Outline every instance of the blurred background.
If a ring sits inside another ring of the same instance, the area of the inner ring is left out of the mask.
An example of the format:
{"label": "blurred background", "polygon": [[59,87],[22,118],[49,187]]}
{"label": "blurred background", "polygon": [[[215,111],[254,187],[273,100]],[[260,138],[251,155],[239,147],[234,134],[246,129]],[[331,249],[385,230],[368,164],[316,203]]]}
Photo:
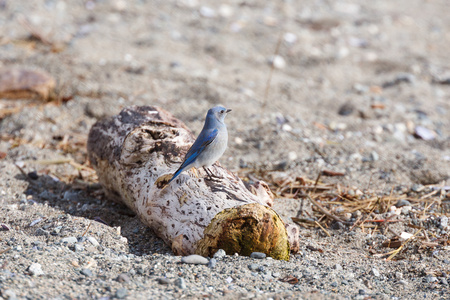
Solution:
{"label": "blurred background", "polygon": [[[19,138],[35,151],[49,149],[73,157],[81,164],[86,163],[85,141],[90,127],[97,119],[116,114],[127,105],[156,105],[164,108],[186,123],[195,134],[199,134],[207,110],[218,103],[234,109],[227,119],[230,138],[229,148],[221,162],[232,170],[244,174],[249,171],[278,172],[276,176],[316,178],[324,169],[343,174],[325,179],[330,182],[361,187],[370,185],[379,190],[390,191],[393,186],[441,184],[449,185],[450,161],[450,80],[448,50],[450,43],[450,23],[446,1],[209,1],[190,0],[170,1],[60,1],[56,0],[14,1],[2,0],[0,4],[0,67],[44,71],[55,81],[54,88],[49,85],[49,101],[23,99],[15,100],[0,99],[2,144],[0,150],[6,153],[15,145],[11,140]],[[61,147],[61,142],[74,145],[70,151]],[[19,146],[15,155],[21,156]]]}

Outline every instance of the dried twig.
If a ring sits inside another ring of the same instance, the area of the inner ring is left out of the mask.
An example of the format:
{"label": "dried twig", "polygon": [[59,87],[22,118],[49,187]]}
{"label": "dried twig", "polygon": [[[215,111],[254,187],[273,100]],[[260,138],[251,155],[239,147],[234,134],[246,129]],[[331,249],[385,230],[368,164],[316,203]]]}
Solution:
{"label": "dried twig", "polygon": [[26,30],[30,32],[31,36],[40,41],[44,44],[47,45],[53,46],[53,42],[51,41],[33,26],[25,16],[21,15],[18,18],[18,22],[23,26],[24,26]]}
{"label": "dried twig", "polygon": [[399,248],[393,251],[391,255],[387,258],[387,261],[393,260],[391,259],[396,256],[410,240],[412,240],[415,236],[423,230],[421,229],[418,231],[412,236],[403,243],[402,244]]}
{"label": "dried twig", "polygon": [[89,229],[92,223],[92,220],[91,220],[86,229],[82,235],[82,237],[85,236]]}
{"label": "dried twig", "polygon": [[9,251],[13,248],[9,247],[3,250],[0,250],[0,255]]}
{"label": "dried twig", "polygon": [[319,222],[315,221],[315,225],[316,224],[326,233],[328,237],[331,237],[330,233],[321,225],[320,224]]}
{"label": "dried twig", "polygon": [[308,195],[305,194],[301,196],[303,196],[309,199],[311,202],[313,204],[323,213],[329,217],[333,219],[338,222],[340,222],[344,224],[348,223],[342,220],[338,217],[332,214],[326,209]]}
{"label": "dried twig", "polygon": [[[272,62],[271,67],[269,71],[269,75],[266,84],[266,89],[265,87],[264,97],[263,101],[262,108],[265,108],[267,104],[267,100],[269,92],[273,72],[275,67],[274,62]],[[273,57],[274,60],[277,55],[278,55],[282,40],[282,33],[280,33],[276,46],[275,51]]]}

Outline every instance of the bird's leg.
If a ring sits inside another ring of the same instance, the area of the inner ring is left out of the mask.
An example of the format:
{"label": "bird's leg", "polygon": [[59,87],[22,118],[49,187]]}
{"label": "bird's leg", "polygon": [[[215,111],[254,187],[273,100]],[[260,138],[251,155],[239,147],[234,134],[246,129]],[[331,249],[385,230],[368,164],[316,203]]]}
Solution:
{"label": "bird's leg", "polygon": [[218,176],[213,174],[211,170],[208,169],[210,168],[204,167],[203,168],[207,174],[208,176],[208,180],[213,181],[220,181],[218,180],[224,177]]}
{"label": "bird's leg", "polygon": [[196,178],[199,178],[197,169],[194,167],[191,168],[191,169],[194,174]]}

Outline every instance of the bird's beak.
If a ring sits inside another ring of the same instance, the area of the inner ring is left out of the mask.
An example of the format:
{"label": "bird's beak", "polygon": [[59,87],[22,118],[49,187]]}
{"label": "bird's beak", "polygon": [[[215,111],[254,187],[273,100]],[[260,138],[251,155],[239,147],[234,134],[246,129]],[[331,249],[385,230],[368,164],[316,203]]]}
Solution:
{"label": "bird's beak", "polygon": [[233,110],[231,109],[227,109],[226,112],[227,113],[231,112]]}

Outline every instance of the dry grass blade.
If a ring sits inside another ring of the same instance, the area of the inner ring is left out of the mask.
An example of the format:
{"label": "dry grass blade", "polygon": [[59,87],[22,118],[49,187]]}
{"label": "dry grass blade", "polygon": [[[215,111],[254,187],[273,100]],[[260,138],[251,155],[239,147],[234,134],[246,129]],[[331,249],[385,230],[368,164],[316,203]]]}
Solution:
{"label": "dry grass blade", "polygon": [[320,224],[319,222],[315,221],[315,225],[316,224],[326,233],[328,237],[331,237],[330,233],[321,225]]}
{"label": "dry grass blade", "polygon": [[390,256],[385,260],[389,261],[392,260],[403,248],[406,244],[419,234],[422,230],[421,228],[419,231],[418,231],[412,236],[403,243],[402,244],[398,249],[394,250]]}
{"label": "dry grass blade", "polygon": [[86,229],[82,235],[82,237],[84,237],[88,231],[92,223],[92,220],[91,220]]}
{"label": "dry grass blade", "polygon": [[[274,62],[273,62],[270,69],[268,79],[266,83],[266,86],[264,94],[264,98],[262,106],[262,110],[263,109],[265,108],[267,104],[267,100],[271,83],[273,73],[275,66]],[[274,58],[278,55],[282,40],[282,33],[280,33],[276,46],[275,51],[273,56]]]}
{"label": "dry grass blade", "polygon": [[314,205],[324,214],[338,222],[345,224],[346,222],[342,220],[338,217],[329,212],[329,211],[322,206],[316,201],[311,197],[308,195],[304,195],[304,197],[308,198],[313,205]]}
{"label": "dry grass blade", "polygon": [[3,250],[0,250],[0,255],[9,251],[13,248],[9,247]]}

